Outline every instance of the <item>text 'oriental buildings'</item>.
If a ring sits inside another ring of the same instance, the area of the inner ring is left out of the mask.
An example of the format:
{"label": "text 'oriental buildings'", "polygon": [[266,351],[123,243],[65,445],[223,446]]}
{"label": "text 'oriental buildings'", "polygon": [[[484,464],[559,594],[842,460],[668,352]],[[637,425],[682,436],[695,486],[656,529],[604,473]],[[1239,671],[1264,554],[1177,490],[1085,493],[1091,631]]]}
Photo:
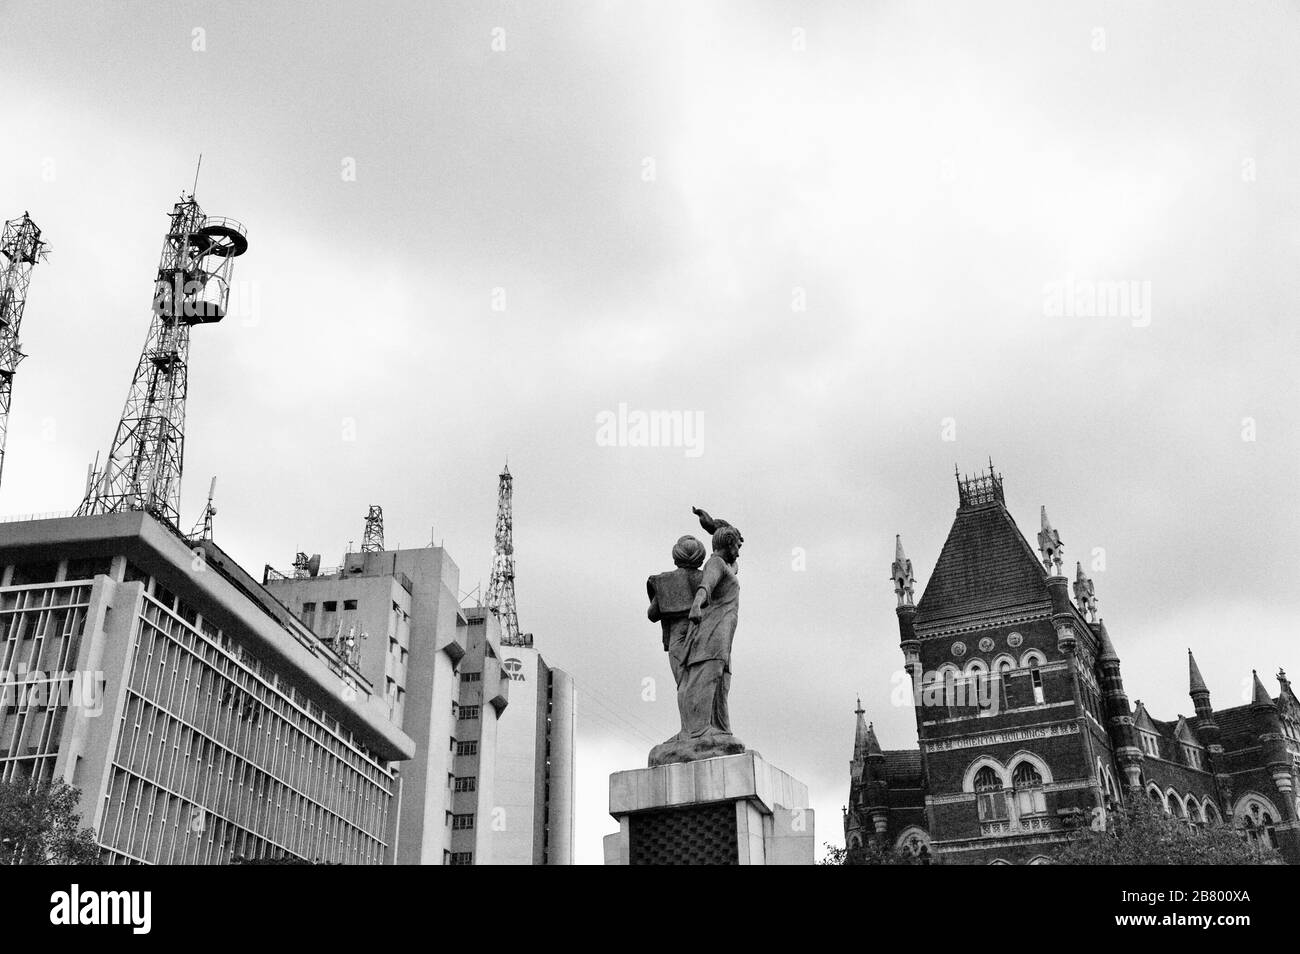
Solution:
{"label": "text 'oriental buildings'", "polygon": [[859,704],[844,833],[850,862],[863,859],[865,849],[910,851],[936,863],[1045,863],[1077,824],[1100,826],[1108,812],[1140,797],[1194,826],[1226,824],[1241,830],[1243,837],[1276,847],[1290,863],[1300,863],[1300,704],[1283,672],[1274,697],[1255,674],[1251,703],[1217,710],[1189,652],[1189,691],[1196,715],[1171,722],[1156,719],[1126,695],[1117,648],[1097,614],[1092,584],[1077,564],[1071,602],[1058,533],[1049,524],[1044,507],[1036,554],[1006,509],[1001,476],[990,467],[988,474],[958,481],[960,508],[920,601],[914,603],[912,566],[898,542],[893,570],[901,648],[913,686],[919,749],[883,751]]}

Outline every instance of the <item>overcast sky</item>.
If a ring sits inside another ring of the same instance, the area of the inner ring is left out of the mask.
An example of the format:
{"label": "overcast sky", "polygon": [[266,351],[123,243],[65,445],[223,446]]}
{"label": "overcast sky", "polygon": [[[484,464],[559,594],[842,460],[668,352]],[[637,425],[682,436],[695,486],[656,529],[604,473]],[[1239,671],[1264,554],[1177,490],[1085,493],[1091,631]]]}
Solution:
{"label": "overcast sky", "polygon": [[[550,662],[573,673],[579,688],[578,860],[600,862],[609,772],[643,765],[648,748],[677,730],[672,684],[656,627],[645,620],[645,586],[701,505],[743,529],[742,610],[733,659],[732,724],[742,740],[811,787],[819,841],[839,843],[858,693],[886,748],[915,746],[912,709],[889,703],[900,661],[888,568],[899,531],[923,585],[957,508],[953,464],[973,473],[991,456],[1005,476],[1008,505],[1031,541],[1045,503],[1072,562],[1105,551],[1095,587],[1132,696],[1165,719],[1187,711],[1185,651],[1193,646],[1218,706],[1238,704],[1253,666],[1272,690],[1279,665],[1300,671],[1296,632],[1297,299],[1300,288],[1300,15],[1293,4],[1153,3],[479,3],[0,4],[0,215],[31,211],[54,250],[33,277],[16,385],[0,513],[67,511],[80,501],[87,462],[107,449],[145,332],[165,216],[204,153],[197,195],[207,212],[244,221],[251,248],[236,264],[231,318],[193,333],[183,510],[196,519],[211,475],[219,474],[217,540],[252,572],[311,550],[336,563],[373,502],[384,505],[389,546],[445,541],[469,590],[489,569],[497,472],[507,455],[515,475],[519,618]],[[679,411],[699,429],[690,447],[607,446],[597,419],[625,411]],[[1129,310],[1054,315],[1054,294],[1124,282]]]}

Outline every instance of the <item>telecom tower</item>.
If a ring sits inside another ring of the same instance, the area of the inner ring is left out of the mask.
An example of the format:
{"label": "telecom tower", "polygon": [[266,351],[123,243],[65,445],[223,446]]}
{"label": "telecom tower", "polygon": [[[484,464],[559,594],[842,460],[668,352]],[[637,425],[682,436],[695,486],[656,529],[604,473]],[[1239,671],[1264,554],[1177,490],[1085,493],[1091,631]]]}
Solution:
{"label": "telecom tower", "polygon": [[194,325],[220,322],[225,317],[234,258],[247,252],[246,230],[234,220],[207,216],[191,193],[175,204],[163,244],[156,279],[151,323],[107,461],[99,472],[92,469],[86,495],[77,511],[79,515],[144,510],[178,529],[180,488],[184,455],[184,423],[188,381],[190,331]]}
{"label": "telecom tower", "polygon": [[382,506],[377,505],[371,505],[367,516],[361,549],[361,553],[372,552],[381,552],[385,550]]}
{"label": "telecom tower", "polygon": [[44,259],[46,249],[39,229],[25,211],[23,217],[5,222],[0,237],[0,476],[2,476],[14,374],[18,365],[25,356],[20,348],[19,333],[32,269],[37,262]]}
{"label": "telecom tower", "polygon": [[488,608],[499,620],[502,634],[501,646],[521,646],[530,644],[530,639],[520,633],[517,616],[514,581],[515,573],[513,552],[512,511],[513,479],[506,464],[499,476],[499,490],[497,516],[494,537],[494,556],[486,602]]}

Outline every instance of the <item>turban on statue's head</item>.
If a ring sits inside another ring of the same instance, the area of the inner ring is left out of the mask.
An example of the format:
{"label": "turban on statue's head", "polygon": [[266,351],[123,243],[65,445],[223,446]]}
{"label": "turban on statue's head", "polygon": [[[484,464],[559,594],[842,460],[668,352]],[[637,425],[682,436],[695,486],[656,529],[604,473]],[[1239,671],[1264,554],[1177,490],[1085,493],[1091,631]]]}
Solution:
{"label": "turban on statue's head", "polygon": [[673,547],[672,556],[675,565],[681,568],[692,569],[698,569],[704,562],[706,555],[705,547],[699,540],[689,534],[681,537]]}

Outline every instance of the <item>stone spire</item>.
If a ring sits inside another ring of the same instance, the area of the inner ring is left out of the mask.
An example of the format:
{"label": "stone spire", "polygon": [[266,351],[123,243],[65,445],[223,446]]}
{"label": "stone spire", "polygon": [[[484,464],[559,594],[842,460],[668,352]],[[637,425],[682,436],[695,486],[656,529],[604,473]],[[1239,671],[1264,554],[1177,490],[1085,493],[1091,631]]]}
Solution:
{"label": "stone spire", "polygon": [[1081,562],[1076,561],[1076,580],[1074,584],[1074,596],[1077,606],[1081,613],[1085,614],[1090,622],[1095,621],[1097,614],[1095,588],[1093,581],[1082,571]]}
{"label": "stone spire", "polygon": [[865,713],[861,705],[860,697],[858,697],[855,712],[856,717],[855,738],[853,757],[854,761],[864,760],[867,754],[871,730],[864,717]]}
{"label": "stone spire", "polygon": [[1044,505],[1040,509],[1041,528],[1037,536],[1039,549],[1043,565],[1048,574],[1061,575],[1063,543],[1058,532],[1051,525]]}
{"label": "stone spire", "polygon": [[1273,700],[1263,685],[1256,670],[1252,670],[1253,680],[1253,696],[1252,705],[1257,707],[1262,706],[1274,707]]}
{"label": "stone spire", "polygon": [[874,727],[873,723],[868,723],[866,738],[866,755],[869,757],[876,757],[883,758],[883,751],[880,746],[874,731]]}
{"label": "stone spire", "polygon": [[1098,619],[1092,627],[1098,639],[1099,644],[1098,661],[1119,663],[1119,657],[1102,619]]}
{"label": "stone spire", "polygon": [[1256,671],[1252,671],[1253,679],[1253,699],[1251,707],[1261,754],[1278,790],[1288,803],[1293,796],[1294,784],[1292,773],[1292,760],[1287,747],[1280,714],[1278,708],[1263,685]]}
{"label": "stone spire", "polygon": [[1190,647],[1188,650],[1189,672],[1189,693],[1192,697],[1194,701],[1198,693],[1204,693],[1208,695],[1208,690]]}
{"label": "stone spire", "polygon": [[1106,717],[1106,724],[1118,765],[1124,774],[1124,780],[1129,789],[1140,789],[1144,755],[1139,745],[1128,698],[1123,685],[1120,659],[1103,622],[1100,618],[1096,623],[1088,624],[1098,642],[1098,663],[1100,670],[1100,685]]}
{"label": "stone spire", "polygon": [[891,571],[894,588],[898,601],[898,606],[909,606],[914,605],[914,579],[912,563],[905,554],[901,540],[901,534],[897,534],[896,539],[896,547],[895,556]]}

